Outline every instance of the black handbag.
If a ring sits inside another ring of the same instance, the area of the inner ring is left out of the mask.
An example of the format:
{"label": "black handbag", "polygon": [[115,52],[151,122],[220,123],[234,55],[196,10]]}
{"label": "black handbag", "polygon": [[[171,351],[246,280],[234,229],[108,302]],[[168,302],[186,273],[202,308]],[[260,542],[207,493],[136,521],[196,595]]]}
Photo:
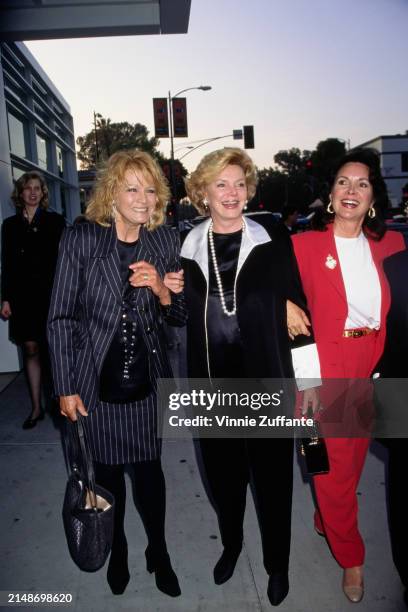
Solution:
{"label": "black handbag", "polygon": [[71,472],[66,487],[62,513],[65,532],[70,554],[74,562],[81,570],[91,572],[96,571],[103,566],[111,550],[113,534],[114,514],[114,497],[109,491],[95,484],[94,470],[81,417],[78,413],[78,418],[76,422],[67,424],[69,429],[67,449]]}
{"label": "black handbag", "polygon": [[308,427],[308,437],[302,437],[300,446],[301,452],[305,459],[307,472],[311,475],[324,474],[329,472],[330,468],[326,444],[324,439],[321,435],[318,422],[313,417],[313,415],[308,414],[308,418],[313,418],[313,425]]}

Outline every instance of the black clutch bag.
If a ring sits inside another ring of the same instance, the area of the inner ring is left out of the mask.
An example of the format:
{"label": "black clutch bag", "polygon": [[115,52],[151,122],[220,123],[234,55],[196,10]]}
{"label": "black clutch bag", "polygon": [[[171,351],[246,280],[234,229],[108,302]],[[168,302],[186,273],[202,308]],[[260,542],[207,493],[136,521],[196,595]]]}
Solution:
{"label": "black clutch bag", "polygon": [[85,433],[80,415],[75,423],[68,423],[69,430],[68,437],[68,455],[71,471],[66,487],[62,513],[65,532],[69,551],[74,562],[81,570],[91,572],[96,571],[103,566],[111,550],[113,534],[114,514],[114,497],[109,491],[95,484],[93,465],[86,441]]}
{"label": "black clutch bag", "polygon": [[307,472],[311,475],[324,474],[329,472],[330,468],[326,444],[324,439],[321,435],[317,421],[313,419],[313,425],[308,427],[310,434],[308,437],[302,437],[300,446],[301,452],[305,459]]}

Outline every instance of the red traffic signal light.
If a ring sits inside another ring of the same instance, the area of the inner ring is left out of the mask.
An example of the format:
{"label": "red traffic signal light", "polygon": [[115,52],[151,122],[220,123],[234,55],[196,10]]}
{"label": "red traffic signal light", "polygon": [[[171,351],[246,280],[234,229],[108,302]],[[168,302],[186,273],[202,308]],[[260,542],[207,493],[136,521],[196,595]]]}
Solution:
{"label": "red traffic signal light", "polygon": [[255,148],[254,145],[254,128],[251,124],[251,126],[243,126],[244,142],[244,148],[247,149],[251,149]]}

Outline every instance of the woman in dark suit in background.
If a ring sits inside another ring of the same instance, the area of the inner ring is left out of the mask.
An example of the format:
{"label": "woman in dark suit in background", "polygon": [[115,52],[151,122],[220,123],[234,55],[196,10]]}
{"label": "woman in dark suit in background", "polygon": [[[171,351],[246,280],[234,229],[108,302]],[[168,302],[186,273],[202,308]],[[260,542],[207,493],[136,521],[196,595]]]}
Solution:
{"label": "woman in dark suit in background", "polygon": [[61,413],[75,422],[78,411],[83,416],[95,464],[96,481],[115,495],[115,519],[113,544],[107,575],[108,582],[114,595],[123,593],[129,580],[127,540],[124,531],[125,495],[124,465],[131,464],[140,513],[148,538],[146,553],[147,570],[155,573],[157,588],[172,597],[180,594],[179,584],[170,562],[165,539],[165,483],[160,461],[161,443],[158,438],[156,406],[156,379],[172,375],[166,352],[162,321],[178,325],[185,323],[184,294],[172,295],[162,281],[167,272],[178,270],[180,266],[178,234],[163,225],[165,205],[169,197],[169,190],[158,164],[143,151],[131,150],[114,153],[99,176],[93,196],[86,212],[87,222],[78,224],[66,231],[62,241],[48,324],[55,389],[60,398]]}
{"label": "woman in dark suit in background", "polygon": [[58,246],[65,223],[61,215],[48,211],[48,190],[43,175],[34,171],[23,174],[16,182],[12,197],[17,213],[3,222],[2,233],[1,316],[10,321],[10,338],[23,348],[23,352],[25,369],[29,386],[32,409],[31,413],[23,424],[23,429],[31,429],[43,418],[44,412],[41,406],[41,384],[46,356],[46,324],[58,251]]}
{"label": "woman in dark suit in background", "polygon": [[398,435],[401,437],[386,437],[378,439],[388,450],[388,476],[386,484],[389,523],[393,560],[405,589],[404,600],[408,608],[408,527],[406,517],[406,470],[408,443],[407,428],[408,334],[408,250],[403,250],[384,260],[384,271],[390,287],[391,305],[386,324],[386,339],[383,355],[374,370],[375,378],[392,379],[391,384],[383,380],[377,382],[376,407],[380,417],[384,418],[385,431],[390,427],[392,436]]}

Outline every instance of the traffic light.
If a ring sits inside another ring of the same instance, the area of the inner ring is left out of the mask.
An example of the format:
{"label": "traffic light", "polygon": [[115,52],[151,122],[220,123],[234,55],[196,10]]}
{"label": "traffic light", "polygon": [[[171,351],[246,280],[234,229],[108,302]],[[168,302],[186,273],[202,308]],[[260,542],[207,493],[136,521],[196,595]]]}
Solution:
{"label": "traffic light", "polygon": [[251,126],[243,126],[244,140],[244,148],[247,149],[253,149],[254,147],[254,128],[251,124]]}
{"label": "traffic light", "polygon": [[309,181],[314,175],[314,165],[312,159],[308,158],[304,163],[304,166],[305,174],[308,178]]}

